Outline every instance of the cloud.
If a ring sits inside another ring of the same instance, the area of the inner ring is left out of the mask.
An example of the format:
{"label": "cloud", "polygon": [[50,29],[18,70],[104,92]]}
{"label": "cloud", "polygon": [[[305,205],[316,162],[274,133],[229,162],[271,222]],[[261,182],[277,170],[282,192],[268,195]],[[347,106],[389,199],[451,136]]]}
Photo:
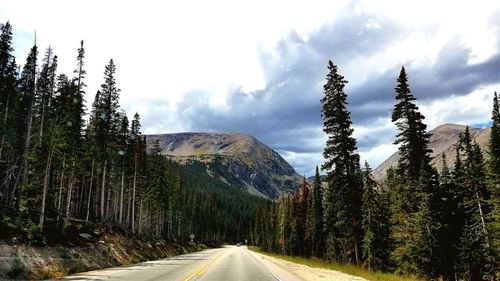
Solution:
{"label": "cloud", "polygon": [[[374,167],[397,149],[392,143],[396,131],[389,119],[394,101],[394,88],[401,66],[406,66],[411,88],[430,128],[445,122],[484,124],[489,118],[489,95],[500,86],[500,19],[500,6],[497,1],[478,3],[420,1],[316,1],[299,4],[288,1],[255,1],[235,4],[216,1],[208,3],[187,1],[174,5],[157,2],[140,5],[133,1],[107,2],[98,7],[83,4],[80,13],[75,14],[73,5],[63,1],[57,3],[57,16],[51,6],[35,1],[28,5],[33,8],[24,13],[26,4],[10,0],[0,12],[0,19],[11,19],[14,26],[14,40],[19,62],[23,62],[32,41],[32,30],[36,29],[42,49],[50,43],[60,58],[60,71],[70,74],[75,66],[76,49],[81,38],[85,40],[87,55],[87,100],[91,101],[101,81],[105,63],[113,56],[117,65],[117,83],[122,90],[121,103],[129,115],[140,112],[144,133],[164,133],[186,131],[237,131],[251,134],[282,154],[301,173],[312,175],[315,166],[322,163],[322,150],[326,138],[322,131],[321,104],[327,61],[331,59],[349,82],[346,89],[360,155]],[[444,16],[440,13],[451,5],[455,8]]]}
{"label": "cloud", "polygon": [[[404,60],[381,67],[366,67],[371,63],[363,63],[376,57],[388,47],[400,41],[407,29],[395,27],[392,21],[362,14],[355,16],[348,14],[349,20],[340,19],[327,24],[313,33],[306,39],[295,32],[291,32],[279,41],[271,51],[262,51],[260,55],[262,67],[267,85],[261,90],[248,91],[238,88],[228,91],[223,108],[209,106],[213,93],[201,90],[190,91],[177,105],[177,114],[190,130],[243,131],[253,135],[280,152],[301,173],[311,174],[315,165],[321,164],[321,154],[325,139],[322,129],[321,106],[320,101],[326,73],[326,62],[330,59],[339,65],[339,70],[350,82],[347,89],[359,150],[363,159],[367,159],[375,166],[395,151],[396,147],[392,145],[397,130],[389,119],[394,101],[394,88],[401,65],[405,65],[409,74],[411,88],[429,121],[430,129],[442,122],[463,122],[472,117],[469,110],[457,110],[449,106],[451,101],[456,99],[478,105],[473,108],[478,111],[485,104],[475,102],[474,97],[479,94],[470,95],[474,90],[483,96],[492,89],[484,89],[485,85],[500,83],[500,53],[482,62],[474,64],[469,63],[472,51],[454,38],[441,47],[433,63],[423,63],[417,60]],[[478,121],[486,119],[486,114],[480,114]]]}

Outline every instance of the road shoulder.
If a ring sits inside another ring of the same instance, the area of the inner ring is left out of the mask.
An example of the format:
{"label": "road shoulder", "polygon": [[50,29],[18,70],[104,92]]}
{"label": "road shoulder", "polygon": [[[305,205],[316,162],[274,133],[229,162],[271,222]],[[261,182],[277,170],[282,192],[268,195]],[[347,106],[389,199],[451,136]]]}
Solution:
{"label": "road shoulder", "polygon": [[257,253],[247,249],[247,253],[250,255],[267,269],[277,280],[288,281],[302,281],[307,280],[286,269],[286,268],[271,260],[270,257]]}
{"label": "road shoulder", "polygon": [[279,275],[283,273],[293,274],[298,280],[315,281],[324,281],[328,280],[345,281],[367,281],[369,280],[360,277],[347,274],[338,271],[326,269],[318,268],[314,268],[307,265],[299,264],[268,256],[258,253],[249,250],[250,255],[251,254],[264,264],[271,270],[277,274],[283,280],[290,280],[284,276]]}

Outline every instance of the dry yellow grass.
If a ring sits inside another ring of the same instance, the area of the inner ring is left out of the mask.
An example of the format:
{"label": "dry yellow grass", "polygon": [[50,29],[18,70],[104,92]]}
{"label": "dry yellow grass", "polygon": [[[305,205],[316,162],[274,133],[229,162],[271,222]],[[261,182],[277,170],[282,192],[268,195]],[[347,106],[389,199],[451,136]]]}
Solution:
{"label": "dry yellow grass", "polygon": [[341,264],[329,262],[322,260],[314,258],[295,257],[265,252],[255,247],[249,247],[250,250],[272,257],[277,258],[296,263],[310,266],[310,267],[327,269],[339,271],[347,274],[357,276],[373,281],[424,281],[418,278],[409,276],[403,276],[390,273],[378,272],[374,271],[370,271],[365,268],[360,267],[350,264]]}

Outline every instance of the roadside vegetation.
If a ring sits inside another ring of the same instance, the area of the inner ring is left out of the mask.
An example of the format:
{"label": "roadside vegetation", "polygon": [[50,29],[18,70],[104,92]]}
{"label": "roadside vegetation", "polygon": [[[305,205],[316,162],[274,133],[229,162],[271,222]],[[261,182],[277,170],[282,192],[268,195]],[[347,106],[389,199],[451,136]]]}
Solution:
{"label": "roadside vegetation", "polygon": [[416,277],[404,276],[391,273],[386,273],[378,271],[371,271],[364,267],[358,267],[352,264],[341,264],[333,262],[329,262],[321,259],[315,258],[308,258],[297,256],[292,256],[284,255],[262,251],[262,250],[256,247],[249,247],[250,250],[272,257],[292,262],[309,266],[315,268],[320,268],[338,271],[351,275],[356,276],[362,277],[368,280],[373,281],[424,281]]}

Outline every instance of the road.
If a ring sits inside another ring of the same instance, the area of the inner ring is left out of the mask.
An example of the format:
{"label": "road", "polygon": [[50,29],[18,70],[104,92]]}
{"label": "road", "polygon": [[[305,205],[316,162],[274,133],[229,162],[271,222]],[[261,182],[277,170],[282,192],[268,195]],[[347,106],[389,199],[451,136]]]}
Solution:
{"label": "road", "polygon": [[302,279],[266,259],[263,259],[261,255],[256,254],[243,247],[227,246],[222,248],[212,249],[172,257],[160,260],[146,262],[134,265],[111,268],[87,272],[69,276],[59,279],[62,280],[102,280],[143,281],[166,280],[192,281],[196,280],[205,281],[252,281],[256,280],[261,281],[274,281],[278,280],[289,281],[297,281]]}

